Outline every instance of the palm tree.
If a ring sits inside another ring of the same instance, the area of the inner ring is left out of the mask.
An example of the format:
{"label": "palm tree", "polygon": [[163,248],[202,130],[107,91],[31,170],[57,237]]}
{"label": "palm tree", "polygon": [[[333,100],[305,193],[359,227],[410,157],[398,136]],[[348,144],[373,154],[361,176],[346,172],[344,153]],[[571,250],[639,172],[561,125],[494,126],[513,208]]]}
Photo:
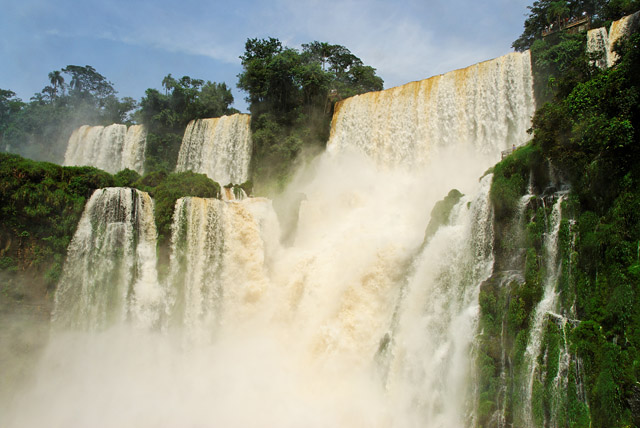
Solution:
{"label": "palm tree", "polygon": [[61,88],[64,83],[64,79],[61,73],[61,71],[57,70],[56,70],[49,73],[48,76],[52,85],[53,85],[54,93],[54,97],[57,96],[57,91],[59,85]]}

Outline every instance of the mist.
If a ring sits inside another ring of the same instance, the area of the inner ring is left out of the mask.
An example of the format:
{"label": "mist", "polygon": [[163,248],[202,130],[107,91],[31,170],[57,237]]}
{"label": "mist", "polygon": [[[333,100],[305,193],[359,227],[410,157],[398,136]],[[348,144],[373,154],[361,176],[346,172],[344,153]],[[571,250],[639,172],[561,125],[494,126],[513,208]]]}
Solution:
{"label": "mist", "polygon": [[[327,151],[299,168],[289,186],[272,201],[262,198],[227,201],[189,197],[178,199],[173,219],[170,266],[152,266],[149,252],[156,237],[148,194],[132,189],[105,189],[97,191],[88,203],[73,241],[56,296],[52,331],[38,364],[0,418],[1,425],[11,427],[156,426],[250,426],[447,427],[464,425],[473,410],[471,346],[476,328],[479,284],[489,276],[492,266],[492,212],[488,198],[491,176],[483,174],[526,129],[532,108],[530,79],[519,80],[521,96],[508,114],[473,108],[467,93],[445,84],[423,103],[444,125],[433,125],[428,114],[415,116],[413,90],[388,91],[348,99],[337,111]],[[455,75],[472,94],[480,89],[494,98],[482,102],[500,104],[510,72],[522,78],[529,59],[513,55]],[[454,188],[465,194],[452,211],[451,217],[423,247],[423,239],[432,208]],[[390,122],[404,131],[391,139]],[[169,272],[165,280],[158,280],[157,271]]]}

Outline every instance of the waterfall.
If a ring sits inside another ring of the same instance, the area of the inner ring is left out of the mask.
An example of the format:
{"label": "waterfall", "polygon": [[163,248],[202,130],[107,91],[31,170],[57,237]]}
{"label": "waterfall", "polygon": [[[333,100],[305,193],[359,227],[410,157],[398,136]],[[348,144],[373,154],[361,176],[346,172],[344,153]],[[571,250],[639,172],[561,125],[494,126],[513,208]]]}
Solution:
{"label": "waterfall", "polygon": [[629,37],[632,33],[640,24],[640,10],[631,15],[628,15],[616,21],[612,22],[609,32],[608,45],[608,53],[609,51],[608,64],[609,67],[615,64],[619,57],[614,50],[614,47],[617,42],[623,38]]}
{"label": "waterfall", "polygon": [[526,378],[527,382],[524,400],[524,420],[528,427],[534,427],[532,408],[532,399],[534,383],[538,364],[537,360],[541,349],[544,330],[544,323],[548,315],[557,312],[558,299],[557,286],[561,265],[557,258],[558,250],[558,237],[562,216],[562,204],[566,191],[562,194],[558,194],[552,211],[547,233],[544,240],[545,258],[544,267],[546,271],[544,282],[544,290],[542,298],[534,312],[530,333],[525,355],[527,374]]}
{"label": "waterfall", "polygon": [[418,427],[421,421],[429,421],[429,427],[464,426],[470,422],[472,397],[468,381],[472,372],[471,347],[474,338],[478,313],[478,293],[480,283],[490,276],[493,265],[493,217],[488,195],[492,177],[488,175],[482,180],[479,191],[475,196],[463,198],[455,207],[451,224],[440,229],[415,261],[414,272],[409,279],[399,309],[399,322],[390,336],[389,354],[391,359],[387,383],[387,389],[393,398],[401,400],[404,412],[411,415],[410,422]]}
{"label": "waterfall", "polygon": [[142,125],[133,125],[129,126],[118,124],[113,124],[108,126],[82,126],[73,132],[68,143],[64,161],[64,166],[93,166],[111,173],[116,173],[121,170],[128,168],[142,174],[144,166],[146,142],[146,131]]}
{"label": "waterfall", "polygon": [[62,328],[71,327],[92,330],[100,330],[127,320],[143,326],[151,326],[158,321],[161,293],[157,279],[156,264],[156,231],[153,213],[153,202],[147,193],[128,188],[106,188],[96,190],[87,203],[76,232],[69,246],[66,264],[55,295],[53,323]]}
{"label": "waterfall", "polygon": [[[76,326],[91,330],[68,336],[55,334],[39,368],[38,382],[14,404],[9,426],[243,426],[456,427],[474,424],[474,343],[478,325],[480,288],[493,269],[493,213],[489,198],[492,175],[477,179],[500,158],[500,151],[526,141],[533,108],[529,53],[516,53],[420,82],[345,100],[336,109],[328,151],[301,168],[285,191],[274,200],[244,198],[231,187],[222,200],[185,197],[176,201],[171,234],[169,266],[157,265],[163,283],[157,280],[153,221],[142,215],[153,210],[147,194],[129,189],[99,189],[88,203],[71,246],[56,298],[55,322],[60,330]],[[249,152],[236,136],[248,129],[248,115],[191,122],[186,131],[177,169],[203,171],[218,182],[244,182]],[[455,187],[462,194],[445,223],[423,242],[433,207]],[[296,218],[295,226],[282,231],[279,218]],[[288,211],[276,218],[276,207],[287,207]],[[34,412],[33,402],[47,402]]]}
{"label": "waterfall", "polygon": [[[215,199],[186,197],[177,200],[172,231],[171,271],[168,283],[170,288],[168,293],[170,302],[168,312],[175,325],[187,327],[189,334],[212,336],[220,324],[237,322],[252,312],[252,306],[259,304],[262,296],[268,290],[269,282],[265,269],[265,245],[262,237],[261,222],[266,222],[264,213],[272,213],[269,200],[259,198],[245,199],[240,202],[226,202]],[[272,228],[275,220],[272,216],[270,220]]]}
{"label": "waterfall", "polygon": [[454,155],[473,152],[480,156],[497,161],[501,151],[528,141],[527,132],[535,108],[532,87],[530,56],[529,51],[522,53],[513,53],[462,69],[380,92],[367,93],[344,100],[336,106],[328,148],[329,151],[360,150],[381,164],[390,166],[405,165],[423,167],[446,151]]}
{"label": "waterfall", "polygon": [[587,31],[587,52],[590,53],[598,54],[602,57],[594,61],[596,66],[603,69],[609,67],[611,62],[609,58],[610,53],[608,36],[607,31],[604,27],[594,29]]}
{"label": "waterfall", "polygon": [[197,119],[190,122],[185,131],[177,162],[176,171],[191,171],[205,174],[213,180],[225,186],[230,183],[239,184],[247,181],[252,148],[250,128],[250,116],[245,114],[235,114],[228,116],[223,116],[219,118]]}
{"label": "waterfall", "polygon": [[614,50],[615,44],[622,39],[630,36],[640,24],[640,11],[630,15],[628,15],[616,21],[613,21],[608,31],[602,27],[594,29],[588,31],[587,36],[587,51],[590,53],[597,53],[601,55],[601,59],[596,60],[596,65],[601,68],[607,68],[613,66],[618,59],[618,55]]}

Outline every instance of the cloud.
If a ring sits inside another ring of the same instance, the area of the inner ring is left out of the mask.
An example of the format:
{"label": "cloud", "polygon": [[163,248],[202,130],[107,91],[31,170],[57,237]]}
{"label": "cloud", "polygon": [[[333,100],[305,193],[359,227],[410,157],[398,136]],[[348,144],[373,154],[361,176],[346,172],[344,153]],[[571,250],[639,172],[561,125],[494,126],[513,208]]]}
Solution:
{"label": "cloud", "polygon": [[[317,40],[345,46],[368,65],[373,66],[385,81],[385,87],[391,87],[463,67],[507,53],[511,42],[520,32],[528,0],[490,0],[486,3],[431,0],[322,0],[273,0],[268,2],[249,0],[210,3],[199,0],[183,0],[179,8],[166,0],[138,1],[113,0],[108,2],[60,0],[54,4],[41,0],[24,0],[8,6],[8,14],[0,18],[1,52],[15,64],[28,64],[34,72],[41,73],[43,49],[48,49],[48,70],[59,66],[56,61],[95,61],[96,53],[85,51],[101,44],[100,40],[115,42],[137,48],[111,52],[115,67],[127,67],[132,59],[123,57],[129,52],[144,50],[146,57],[158,58],[166,51],[165,59],[154,61],[166,68],[167,58],[178,61],[176,54],[213,59],[212,69],[190,69],[183,71],[220,80],[215,67],[226,70],[225,80],[241,71],[239,57],[244,51],[244,44],[247,38],[277,37],[287,46],[298,47],[303,43]],[[147,79],[146,87],[154,81],[148,77],[136,76],[137,81]],[[15,75],[15,67],[4,74]],[[176,68],[185,68],[182,63],[175,63]],[[6,84],[18,86],[15,80]],[[229,72],[235,66],[238,72]]]}
{"label": "cloud", "polygon": [[[480,15],[479,5],[468,7],[466,12],[448,3],[432,2],[428,4],[407,0],[403,2],[348,0],[305,1],[293,0],[278,0],[271,2],[243,2],[212,8],[203,3],[191,0],[183,4],[179,10],[170,9],[161,2],[148,4],[133,3],[124,8],[117,2],[99,5],[100,13],[74,27],[75,37],[97,37],[132,45],[209,57],[227,64],[238,64],[247,38],[272,36],[293,47],[299,47],[302,43],[318,40],[346,46],[367,64],[373,66],[384,79],[386,88],[425,78],[507,53],[510,41],[490,40],[492,44],[485,43],[477,33],[492,34],[483,30],[496,24],[491,14]],[[483,16],[482,21],[470,15]]]}
{"label": "cloud", "polygon": [[271,22],[270,29],[280,33],[295,44],[316,40],[344,45],[367,64],[374,66],[384,79],[386,87],[395,86],[415,80],[419,80],[454,69],[459,68],[506,53],[509,49],[507,42],[498,46],[485,46],[481,40],[464,41],[464,33],[474,29],[460,26],[458,31],[452,31],[451,26],[462,17],[450,6],[445,7],[437,2],[432,2],[431,7],[425,7],[423,3],[407,1],[401,3],[378,0],[374,1],[341,1],[335,0],[302,2],[294,0],[278,0],[277,5],[277,18]]}

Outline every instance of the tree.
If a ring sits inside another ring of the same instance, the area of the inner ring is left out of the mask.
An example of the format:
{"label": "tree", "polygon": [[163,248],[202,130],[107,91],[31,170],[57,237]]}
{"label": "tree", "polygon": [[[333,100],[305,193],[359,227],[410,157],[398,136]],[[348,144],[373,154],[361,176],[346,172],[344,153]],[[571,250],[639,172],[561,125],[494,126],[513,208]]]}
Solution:
{"label": "tree", "polygon": [[285,183],[295,160],[303,148],[317,150],[323,147],[328,138],[334,104],[338,99],[383,88],[383,80],[375,75],[375,69],[366,65],[345,47],[316,41],[302,45],[302,51],[286,47],[276,38],[246,40],[244,55],[240,57],[244,71],[238,75],[238,87],[248,94],[246,98],[251,106],[254,149],[252,157],[252,168],[255,182],[259,186],[265,182],[275,182],[279,188]]}
{"label": "tree", "polygon": [[556,1],[550,4],[547,10],[547,22],[549,23],[554,22],[558,24],[565,18],[569,17],[569,8],[567,4],[564,0]]}
{"label": "tree", "polygon": [[70,83],[70,94],[73,99],[92,103],[102,108],[104,102],[108,97],[116,94],[113,84],[109,81],[92,67],[88,65],[85,66],[69,65],[61,70],[71,76]]}
{"label": "tree", "polygon": [[[0,109],[6,113],[0,113],[2,124],[0,131],[3,145],[15,152],[33,159],[62,163],[68,140],[74,129],[82,125],[106,125],[131,121],[129,114],[138,104],[131,98],[118,99],[112,83],[90,66],[69,65],[63,69],[48,73],[49,85],[45,86],[39,93],[35,93],[28,104],[12,98],[16,95],[9,91],[3,91],[0,97]],[[65,80],[70,80],[70,90],[65,92]],[[63,73],[70,77],[65,79]]]}
{"label": "tree", "polygon": [[218,117],[227,114],[232,114],[238,112],[231,107],[234,100],[230,90],[225,83],[218,83],[196,79],[186,76],[176,79],[170,73],[162,79],[162,86],[165,90],[164,94],[155,89],[148,89],[140,102],[140,109],[136,114],[136,119],[146,125],[148,130],[146,164],[145,171],[170,171],[175,167],[184,129],[191,120],[203,118]]}
{"label": "tree", "polygon": [[[12,91],[8,90],[0,89],[0,144],[4,143],[4,137],[5,133],[16,120],[16,114],[21,111],[25,104],[18,98],[16,98],[16,94]],[[4,150],[6,148],[0,146],[0,150]]]}
{"label": "tree", "polygon": [[64,82],[64,78],[59,70],[51,71],[48,75],[50,81],[53,86],[53,97],[55,98],[57,95],[58,87],[63,87]]}
{"label": "tree", "polygon": [[524,30],[520,37],[512,43],[512,47],[519,52],[529,49],[535,40],[542,38],[542,32],[552,23],[558,23],[564,18],[578,17],[587,14],[590,18],[592,27],[603,25],[608,21],[618,19],[625,15],[635,12],[640,8],[640,0],[535,0],[532,5],[527,7],[530,11],[524,23]]}

